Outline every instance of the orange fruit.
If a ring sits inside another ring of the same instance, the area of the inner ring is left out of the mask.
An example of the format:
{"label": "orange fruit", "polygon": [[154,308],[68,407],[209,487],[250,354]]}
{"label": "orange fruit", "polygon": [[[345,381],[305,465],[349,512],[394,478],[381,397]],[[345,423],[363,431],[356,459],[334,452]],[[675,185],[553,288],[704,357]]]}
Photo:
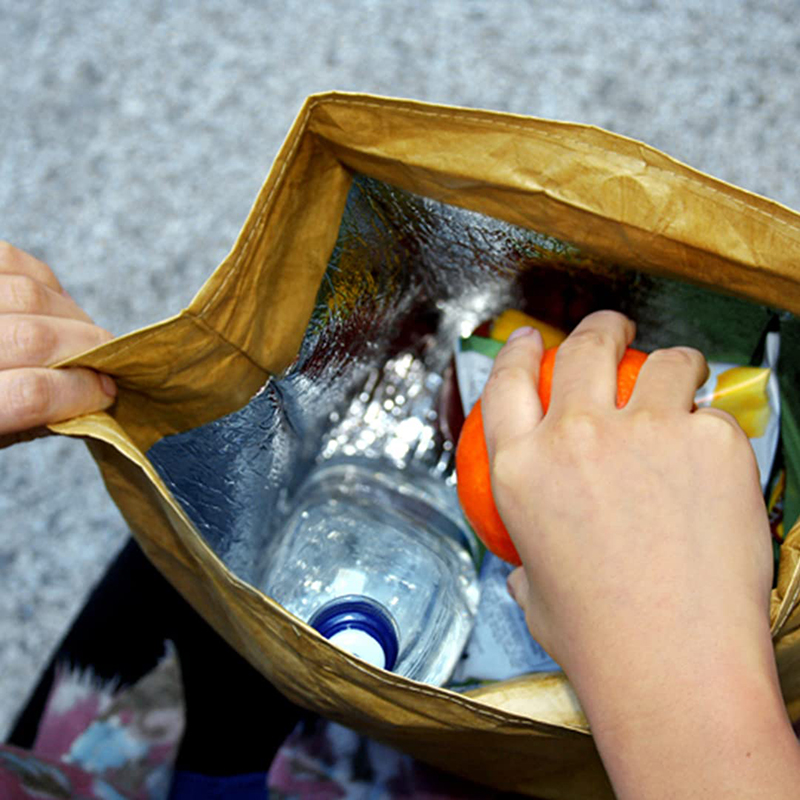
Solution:
{"label": "orange fruit", "polygon": [[[484,433],[480,399],[468,414],[461,431],[456,451],[457,492],[464,514],[475,532],[487,548],[498,557],[515,565],[519,565],[521,560],[496,507],[492,493],[488,453]],[[630,398],[641,367],[647,357],[646,353],[628,347],[618,367],[616,404],[619,409],[625,406]],[[553,370],[557,347],[546,349],[541,364],[538,390],[544,413],[548,411],[551,395]]]}

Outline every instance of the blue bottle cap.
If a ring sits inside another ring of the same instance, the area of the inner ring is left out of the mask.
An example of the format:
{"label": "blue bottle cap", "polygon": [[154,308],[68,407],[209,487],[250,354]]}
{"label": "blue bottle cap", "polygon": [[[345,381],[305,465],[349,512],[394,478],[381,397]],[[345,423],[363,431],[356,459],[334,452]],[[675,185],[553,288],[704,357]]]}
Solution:
{"label": "blue bottle cap", "polygon": [[396,623],[388,611],[380,604],[370,598],[360,595],[348,595],[332,600],[317,611],[309,621],[310,625],[331,642],[373,665],[388,670],[393,670],[397,659],[399,646]]}

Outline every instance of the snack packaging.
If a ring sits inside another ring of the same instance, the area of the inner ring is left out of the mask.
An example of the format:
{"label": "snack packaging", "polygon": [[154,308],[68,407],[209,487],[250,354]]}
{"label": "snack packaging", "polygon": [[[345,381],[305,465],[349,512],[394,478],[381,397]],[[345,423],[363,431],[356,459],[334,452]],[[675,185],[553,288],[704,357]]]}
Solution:
{"label": "snack packaging", "polygon": [[450,689],[467,689],[489,681],[499,681],[536,672],[560,672],[560,667],[530,635],[524,613],[508,592],[506,581],[514,567],[488,551],[483,558],[479,580],[481,596],[474,627],[461,659],[456,667],[450,682]]}

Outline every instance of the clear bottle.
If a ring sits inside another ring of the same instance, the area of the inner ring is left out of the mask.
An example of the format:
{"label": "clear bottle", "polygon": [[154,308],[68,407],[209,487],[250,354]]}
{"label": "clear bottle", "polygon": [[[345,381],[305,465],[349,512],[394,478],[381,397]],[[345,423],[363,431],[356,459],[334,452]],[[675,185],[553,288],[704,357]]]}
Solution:
{"label": "clear bottle", "polygon": [[475,564],[477,542],[465,524],[448,486],[427,473],[399,470],[380,460],[340,459],[316,467],[297,494],[292,510],[268,553],[261,588],[265,593],[342,648],[375,665],[425,683],[441,685],[448,679],[470,634],[480,595]]}

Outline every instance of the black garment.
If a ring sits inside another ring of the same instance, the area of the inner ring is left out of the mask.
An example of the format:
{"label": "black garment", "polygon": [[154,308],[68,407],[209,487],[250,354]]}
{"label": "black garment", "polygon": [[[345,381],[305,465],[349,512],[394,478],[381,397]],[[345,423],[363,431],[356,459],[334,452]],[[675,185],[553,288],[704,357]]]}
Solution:
{"label": "black garment", "polygon": [[165,653],[165,640],[174,642],[180,661],[186,710],[186,726],[175,764],[176,769],[208,775],[234,775],[266,771],[282,742],[307,712],[292,704],[210,627],[148,561],[134,540],[130,540],[106,572],[56,651],[9,736],[7,743],[30,750],[53,682],[55,665],[66,662],[81,667],[90,667],[98,677],[131,685],[153,669]]}

